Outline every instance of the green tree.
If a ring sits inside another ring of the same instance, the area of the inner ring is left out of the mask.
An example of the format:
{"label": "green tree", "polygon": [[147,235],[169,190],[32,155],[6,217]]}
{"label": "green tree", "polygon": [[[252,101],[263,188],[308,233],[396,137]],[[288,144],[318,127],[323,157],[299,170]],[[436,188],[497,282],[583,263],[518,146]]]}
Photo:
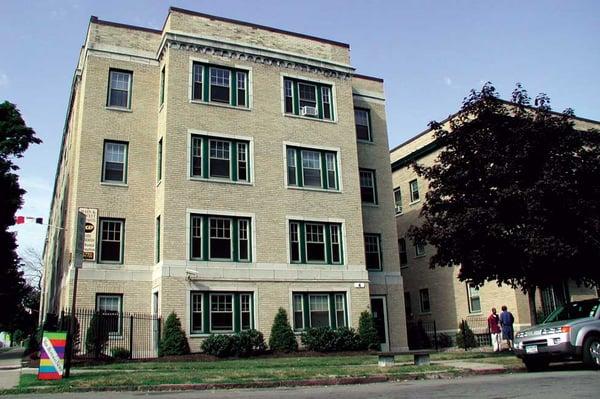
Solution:
{"label": "green tree", "polygon": [[287,312],[283,308],[279,308],[278,312],[274,319],[269,340],[269,348],[274,351],[291,352],[297,351],[298,347],[297,341],[291,326],[288,320]]}
{"label": "green tree", "polygon": [[456,342],[458,347],[465,349],[473,348],[478,346],[478,344],[474,334],[467,322],[463,320],[459,326],[459,331],[456,337]]}
{"label": "green tree", "polygon": [[24,310],[23,300],[28,293],[29,289],[19,268],[20,260],[16,252],[17,247],[15,233],[7,231],[14,223],[16,211],[22,206],[24,190],[20,188],[16,172],[19,168],[12,162],[16,158],[20,158],[31,144],[38,144],[42,141],[37,138],[34,131],[26,125],[15,105],[6,101],[0,104],[0,193],[0,255],[0,301],[2,305],[0,309],[0,329],[6,329],[12,331],[22,326],[16,324],[15,313],[23,314]]}
{"label": "green tree", "polygon": [[365,310],[360,314],[359,321],[358,333],[360,338],[362,349],[380,350],[380,342],[375,324],[374,318],[370,312]]}
{"label": "green tree", "polygon": [[473,91],[465,100],[459,113],[449,120],[449,128],[437,122],[430,123],[435,135],[435,145],[442,149],[436,163],[430,167],[414,163],[416,172],[430,183],[421,214],[422,225],[412,227],[409,232],[412,239],[432,244],[438,252],[430,258],[430,267],[460,265],[459,279],[478,285],[491,281],[517,288],[528,294],[532,321],[536,322],[535,289],[571,279],[584,285],[597,285],[600,280],[600,270],[597,266],[600,257],[600,133],[596,130],[577,130],[574,125],[574,112],[569,109],[560,114],[551,112],[548,96],[541,94],[536,98],[533,107],[527,93],[518,83],[510,102],[500,100],[494,87],[488,82],[480,92]]}
{"label": "green tree", "polygon": [[85,345],[87,353],[93,354],[94,358],[98,359],[105,349],[109,339],[109,331],[106,321],[101,313],[97,312],[94,312],[86,333],[86,340]]}
{"label": "green tree", "polygon": [[184,355],[190,353],[190,348],[185,333],[182,328],[181,323],[174,311],[166,319],[163,336],[159,344],[159,356]]}

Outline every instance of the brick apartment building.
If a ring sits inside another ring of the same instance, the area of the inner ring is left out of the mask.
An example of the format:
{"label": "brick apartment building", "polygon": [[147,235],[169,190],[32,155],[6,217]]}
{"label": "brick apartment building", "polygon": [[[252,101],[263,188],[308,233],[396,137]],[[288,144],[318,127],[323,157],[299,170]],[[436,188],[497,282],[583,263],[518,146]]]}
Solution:
{"label": "brick apartment building", "polygon": [[[419,215],[428,187],[428,182],[419,177],[410,165],[415,160],[424,165],[431,165],[435,163],[441,150],[435,141],[434,133],[430,128],[392,149],[390,153],[396,217],[400,262],[404,285],[404,297],[408,321],[436,321],[437,331],[452,335],[457,332],[461,320],[470,320],[475,333],[487,334],[487,325],[482,318],[490,313],[492,307],[496,307],[499,313],[501,305],[506,305],[515,317],[515,329],[531,325],[527,296],[520,291],[506,286],[499,287],[491,282],[478,289],[458,280],[458,268],[437,268],[433,270],[429,268],[429,259],[435,252],[435,248],[425,245],[417,245],[405,236],[410,226],[419,224]],[[549,287],[537,291],[537,313],[547,314],[565,301],[584,299],[597,296],[596,290],[577,286],[572,281]],[[600,122],[574,117],[575,127],[582,130],[600,127]],[[441,123],[447,129],[454,114]]]}
{"label": "brick apartment building", "polygon": [[51,207],[50,224],[65,229],[49,228],[46,245],[42,314],[58,312],[71,304],[73,288],[73,246],[78,210],[86,214],[85,257],[78,281],[77,307],[106,311],[168,314],[175,310],[185,327],[192,350],[198,350],[203,337],[211,333],[225,333],[255,328],[268,335],[278,307],[286,308],[296,332],[311,326],[357,326],[360,313],[369,308],[373,313],[386,348],[407,348],[402,277],[400,273],[382,79],[358,75],[350,64],[349,45],[302,34],[171,8],[161,31],[91,18],[73,81]]}

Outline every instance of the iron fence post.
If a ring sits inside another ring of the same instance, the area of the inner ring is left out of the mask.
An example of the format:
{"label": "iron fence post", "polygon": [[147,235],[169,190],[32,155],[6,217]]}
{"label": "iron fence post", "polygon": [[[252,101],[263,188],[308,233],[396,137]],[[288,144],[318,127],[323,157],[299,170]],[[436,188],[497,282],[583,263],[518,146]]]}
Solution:
{"label": "iron fence post", "polygon": [[133,357],[133,330],[134,320],[133,315],[130,315],[130,319],[129,340],[129,347],[130,351],[129,355],[129,359],[132,359]]}
{"label": "iron fence post", "polygon": [[436,352],[438,349],[438,340],[436,324],[435,319],[433,322],[434,336],[435,346]]}

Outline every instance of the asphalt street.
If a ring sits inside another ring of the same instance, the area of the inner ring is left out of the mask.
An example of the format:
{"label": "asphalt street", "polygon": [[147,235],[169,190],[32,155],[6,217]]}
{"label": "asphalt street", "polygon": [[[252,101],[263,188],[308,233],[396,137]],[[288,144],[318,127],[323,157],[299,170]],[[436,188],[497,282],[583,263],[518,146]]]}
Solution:
{"label": "asphalt street", "polygon": [[528,373],[506,374],[470,377],[450,380],[426,380],[405,382],[339,386],[287,388],[283,389],[194,391],[182,392],[153,392],[149,393],[133,392],[110,392],[33,395],[6,396],[5,398],[68,399],[82,398],[101,399],[215,399],[277,399],[281,398],[298,399],[327,398],[361,399],[406,398],[410,399],[423,398],[467,399],[474,398],[496,399],[501,398],[534,398],[553,399],[576,398],[598,398],[600,390],[600,371],[582,370],[562,370],[539,373]]}

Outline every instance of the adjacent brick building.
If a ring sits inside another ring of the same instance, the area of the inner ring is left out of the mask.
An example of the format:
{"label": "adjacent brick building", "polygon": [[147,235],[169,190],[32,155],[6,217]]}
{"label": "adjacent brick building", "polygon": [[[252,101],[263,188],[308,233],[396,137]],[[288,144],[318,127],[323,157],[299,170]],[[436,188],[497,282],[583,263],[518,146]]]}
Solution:
{"label": "adjacent brick building", "polygon": [[[417,175],[410,165],[414,160],[423,165],[431,165],[436,162],[441,149],[435,140],[434,133],[430,128],[392,149],[390,153],[391,160],[401,269],[404,283],[404,297],[406,306],[407,320],[430,322],[435,320],[438,331],[452,335],[458,331],[460,320],[470,321],[475,333],[487,334],[487,326],[485,319],[493,306],[500,312],[501,305],[506,305],[514,315],[516,329],[530,325],[530,314],[527,296],[520,291],[506,286],[499,287],[495,284],[489,283],[478,289],[458,280],[458,267],[429,269],[429,259],[435,252],[435,248],[427,245],[417,245],[405,236],[410,226],[419,224],[419,214],[428,189],[428,182]],[[596,290],[576,286],[573,282],[567,282],[556,286],[538,290],[537,306],[538,314],[547,314],[565,301],[589,298],[597,295]],[[599,122],[574,117],[575,127],[582,130],[600,127]],[[441,122],[447,130],[452,116]]]}
{"label": "adjacent brick building", "polygon": [[79,274],[77,306],[115,312],[178,313],[194,351],[209,333],[226,333],[254,327],[268,335],[277,308],[285,307],[297,332],[309,326],[357,326],[360,312],[372,309],[386,348],[399,349],[407,347],[402,282],[399,264],[382,79],[358,75],[350,64],[349,45],[292,32],[171,8],[162,31],[91,19],[75,73],[52,200],[50,223],[65,229],[50,228],[46,244],[42,314],[57,312],[71,304],[73,288],[73,252],[78,210],[86,214],[85,260]]}

